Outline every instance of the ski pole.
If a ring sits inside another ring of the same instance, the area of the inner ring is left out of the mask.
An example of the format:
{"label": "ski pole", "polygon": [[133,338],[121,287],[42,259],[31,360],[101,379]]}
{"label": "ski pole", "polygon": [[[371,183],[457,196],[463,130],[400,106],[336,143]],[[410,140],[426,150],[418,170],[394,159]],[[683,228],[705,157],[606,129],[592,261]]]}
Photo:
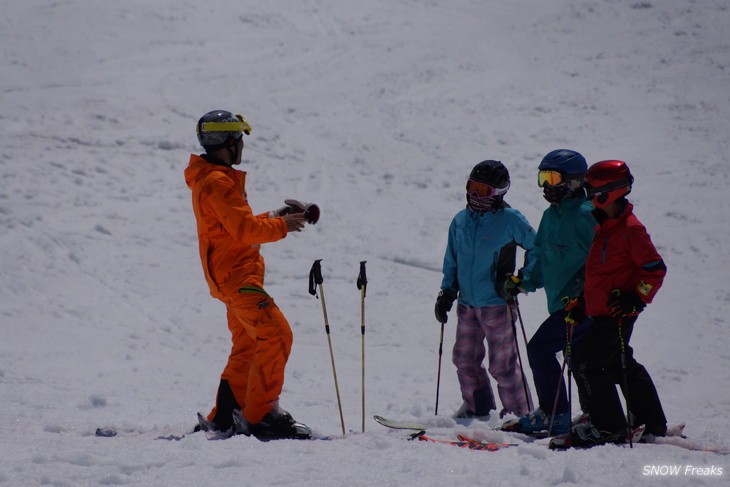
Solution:
{"label": "ski pole", "polygon": [[357,286],[361,293],[361,333],[362,339],[361,343],[362,353],[362,432],[365,432],[365,301],[367,282],[365,261],[361,261],[359,274],[357,280]]}
{"label": "ski pole", "polygon": [[437,383],[436,398],[435,411],[435,415],[438,415],[439,396],[440,388],[441,364],[442,360],[443,348],[444,326],[444,323],[441,323],[440,339],[438,353],[438,364]]}
{"label": "ski pole", "polygon": [[[572,329],[569,333],[570,324],[566,324],[566,348],[561,367],[560,375],[554,399],[548,431],[548,436],[552,436],[552,432],[557,411],[557,405],[558,403],[560,390],[562,385],[568,356],[570,349],[570,343],[572,339]],[[572,405],[569,405],[569,411],[572,412]],[[570,384],[568,384],[569,388]],[[569,402],[570,404],[570,397]]]}
{"label": "ski pole", "polygon": [[[562,384],[565,368],[571,354],[571,348],[573,332],[573,327],[576,323],[572,317],[570,311],[578,303],[566,296],[562,299],[565,305],[566,313],[565,319],[566,325],[566,347],[563,358],[560,375],[554,399],[548,432],[548,436],[552,436],[552,432],[554,424],[554,420],[556,415],[559,395]],[[572,414],[571,382],[571,371],[569,365],[568,370],[568,391],[569,413]]]}
{"label": "ski pole", "polygon": [[321,297],[321,301],[324,319],[325,330],[327,335],[336,393],[343,435],[346,434],[341,401],[337,377],[332,343],[330,333],[330,329],[327,314],[325,300],[322,283],[323,279],[321,272],[321,259],[315,261],[310,271],[309,282],[309,293],[316,296],[316,290],[315,283],[319,288],[319,293]]}
{"label": "ski pole", "polygon": [[[514,298],[507,301],[507,306],[508,316],[512,326],[518,361],[521,373],[525,396],[529,411],[533,410],[526,378],[525,375],[519,347],[516,326],[512,309],[512,304],[516,302],[516,298]],[[517,306],[518,315],[519,317],[519,309]],[[523,328],[523,337],[524,335],[524,326]]]}
{"label": "ski pole", "polygon": [[626,405],[626,411],[627,433],[629,438],[630,448],[633,448],[632,428],[631,421],[631,407],[629,387],[628,372],[627,358],[626,345],[622,329],[623,323],[623,318],[619,318],[618,323],[618,331],[620,344],[621,358],[621,364],[623,376],[624,393]]}
{"label": "ski pole", "polygon": [[[525,345],[527,348],[527,339],[523,322],[519,306],[519,304],[516,294],[513,298],[519,321]],[[509,278],[518,284],[520,281],[520,279],[513,275]]]}
{"label": "ski pole", "polygon": [[[623,333],[623,317],[619,317],[617,324],[620,348],[620,357],[623,379],[623,391],[625,399],[626,407],[627,436],[629,437],[630,448],[633,448],[633,443],[631,419],[631,408],[629,387],[626,342]],[[621,292],[618,288],[611,292],[617,297],[620,297]]]}

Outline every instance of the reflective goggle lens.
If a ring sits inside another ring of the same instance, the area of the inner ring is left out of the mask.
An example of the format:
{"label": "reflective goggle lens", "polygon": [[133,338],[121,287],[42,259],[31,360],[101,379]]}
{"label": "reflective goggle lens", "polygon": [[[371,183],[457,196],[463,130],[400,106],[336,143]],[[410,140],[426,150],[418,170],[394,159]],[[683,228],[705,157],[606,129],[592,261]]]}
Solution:
{"label": "reflective goggle lens", "polygon": [[473,179],[469,179],[467,182],[466,189],[468,194],[477,196],[478,197],[487,197],[498,196],[503,194],[507,192],[508,187],[504,188],[496,188],[484,183],[477,181]]}
{"label": "reflective goggle lens", "polygon": [[541,170],[538,174],[538,187],[544,187],[545,185],[554,186],[561,184],[565,182],[563,176],[560,172],[551,170]]}

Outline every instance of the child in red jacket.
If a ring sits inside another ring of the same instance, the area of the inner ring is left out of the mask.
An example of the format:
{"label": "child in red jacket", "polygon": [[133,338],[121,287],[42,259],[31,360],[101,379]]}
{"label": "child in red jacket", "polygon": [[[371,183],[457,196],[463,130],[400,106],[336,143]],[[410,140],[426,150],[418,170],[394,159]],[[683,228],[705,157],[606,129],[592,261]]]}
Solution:
{"label": "child in red jacket", "polygon": [[595,206],[594,215],[598,223],[591,248],[586,261],[584,295],[587,314],[593,317],[593,322],[586,334],[582,345],[575,355],[576,380],[586,399],[590,422],[574,426],[570,438],[570,446],[588,447],[604,443],[620,443],[625,441],[627,434],[627,423],[615,384],[620,384],[630,412],[631,426],[646,425],[646,436],[663,436],[666,432],[666,419],[655,387],[646,369],[634,359],[632,349],[628,345],[637,316],[653,298],[660,287],[666,273],[666,266],[654,246],[645,228],[633,214],[633,206],[625,197],[630,191],[634,179],[624,161],[609,160],[593,164],[586,173],[585,185],[588,196]]}

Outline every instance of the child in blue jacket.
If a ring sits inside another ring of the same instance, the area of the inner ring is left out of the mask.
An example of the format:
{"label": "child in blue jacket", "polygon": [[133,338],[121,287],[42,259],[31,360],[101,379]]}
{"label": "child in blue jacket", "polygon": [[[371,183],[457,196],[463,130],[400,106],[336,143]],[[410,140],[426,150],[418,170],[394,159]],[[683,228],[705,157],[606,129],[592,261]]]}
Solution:
{"label": "child in blue jacket", "polygon": [[447,314],[458,296],[456,340],[453,351],[453,358],[464,402],[456,417],[477,417],[486,416],[497,407],[486,370],[483,363],[486,353],[484,342],[486,338],[489,354],[489,374],[497,381],[497,389],[502,405],[501,415],[512,413],[521,417],[529,411],[529,390],[520,368],[514,324],[514,312],[500,293],[504,280],[514,272],[517,245],[526,251],[523,273],[532,267],[534,259],[531,254],[536,233],[522,214],[505,203],[503,199],[510,186],[509,172],[500,161],[486,160],[476,165],[471,172],[466,188],[467,208],[456,214],[450,226],[448,242],[443,265],[443,279],[435,307],[436,319],[441,323],[447,323]]}

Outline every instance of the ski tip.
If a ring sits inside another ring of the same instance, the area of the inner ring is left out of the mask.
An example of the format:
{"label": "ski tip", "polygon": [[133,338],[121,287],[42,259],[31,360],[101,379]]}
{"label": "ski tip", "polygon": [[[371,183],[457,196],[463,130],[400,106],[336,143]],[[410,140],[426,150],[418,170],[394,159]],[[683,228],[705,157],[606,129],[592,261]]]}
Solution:
{"label": "ski tip", "polygon": [[686,426],[685,422],[675,425],[668,428],[665,436],[672,437],[678,437],[687,438],[684,434],[684,430]]}

